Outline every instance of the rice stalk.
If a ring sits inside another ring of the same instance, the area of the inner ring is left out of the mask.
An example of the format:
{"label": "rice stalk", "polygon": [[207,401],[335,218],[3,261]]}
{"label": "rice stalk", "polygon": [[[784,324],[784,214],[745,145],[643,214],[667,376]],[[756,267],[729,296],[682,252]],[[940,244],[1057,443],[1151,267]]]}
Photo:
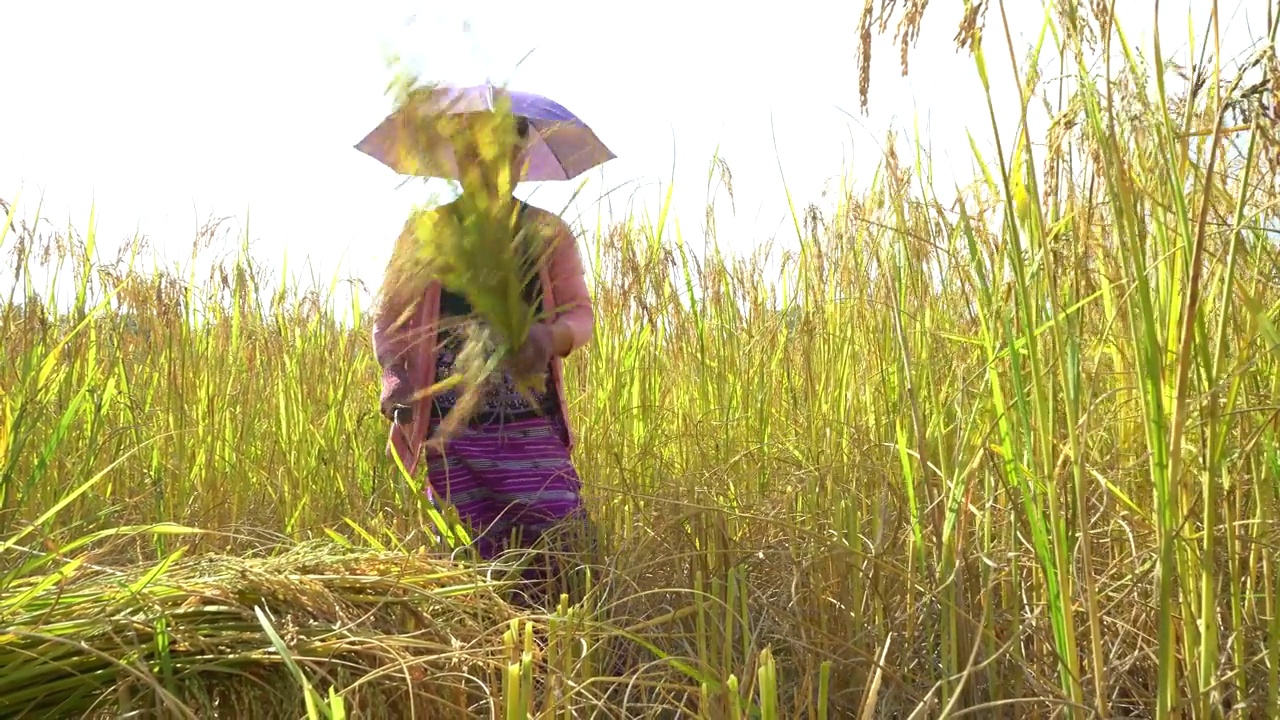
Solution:
{"label": "rice stalk", "polygon": [[[526,301],[522,290],[539,276],[539,268],[550,253],[549,234],[539,223],[521,223],[520,205],[512,193],[517,179],[514,173],[520,143],[508,98],[499,94],[494,112],[459,113],[432,103],[429,93],[433,86],[420,84],[413,76],[404,76],[391,86],[396,96],[395,113],[406,119],[407,129],[397,150],[410,167],[426,158],[435,167],[448,167],[447,150],[457,159],[461,192],[456,200],[435,209],[415,209],[406,224],[407,246],[393,260],[382,285],[382,297],[395,299],[397,306],[411,307],[432,280],[463,296],[471,305],[473,313],[451,329],[465,337],[455,376],[419,391],[417,401],[457,385],[461,390],[458,403],[438,429],[434,441],[442,441],[456,432],[476,409],[485,383],[522,347],[530,329],[543,315],[542,307]],[[521,393],[546,392],[544,374],[513,377]]]}

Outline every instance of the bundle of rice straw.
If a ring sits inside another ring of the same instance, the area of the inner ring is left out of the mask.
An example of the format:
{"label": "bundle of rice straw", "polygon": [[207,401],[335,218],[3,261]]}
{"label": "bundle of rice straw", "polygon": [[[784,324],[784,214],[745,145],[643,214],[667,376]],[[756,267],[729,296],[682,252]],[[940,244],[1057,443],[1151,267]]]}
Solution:
{"label": "bundle of rice straw", "polygon": [[[383,281],[382,296],[410,308],[432,278],[469,301],[474,314],[460,325],[466,339],[454,376],[420,392],[418,400],[460,384],[460,400],[438,431],[437,440],[447,437],[464,423],[477,407],[484,383],[520,349],[543,310],[526,302],[522,289],[535,277],[550,248],[548,235],[535,223],[519,223],[519,204],[511,193],[518,179],[511,172],[519,142],[515,117],[503,96],[494,112],[454,113],[429,105],[430,86],[420,86],[409,76],[393,86],[397,92],[397,113],[412,124],[399,150],[408,168],[430,159],[439,167],[448,165],[442,153],[451,149],[456,157],[467,157],[471,162],[459,162],[461,194],[453,203],[430,210],[415,209],[406,225],[408,242],[402,243]],[[545,376],[537,372],[532,377],[514,377],[522,392],[545,391]]]}
{"label": "bundle of rice straw", "polygon": [[491,702],[490,684],[499,684],[506,658],[496,634],[516,616],[495,590],[470,569],[427,555],[358,550],[318,541],[298,546],[274,557],[206,556],[186,560],[179,552],[155,565],[99,567],[84,553],[67,560],[44,555],[45,570],[21,572],[0,589],[0,717],[78,718],[148,716],[265,719],[301,716],[308,689],[322,695],[335,687],[358,717],[471,717]]}

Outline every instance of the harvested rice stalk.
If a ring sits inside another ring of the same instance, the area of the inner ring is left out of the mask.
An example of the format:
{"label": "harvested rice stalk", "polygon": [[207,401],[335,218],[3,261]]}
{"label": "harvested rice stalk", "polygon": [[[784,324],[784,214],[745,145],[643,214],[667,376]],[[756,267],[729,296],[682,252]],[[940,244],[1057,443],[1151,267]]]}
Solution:
{"label": "harvested rice stalk", "polygon": [[122,717],[131,712],[169,717],[298,717],[303,701],[298,684],[263,624],[265,618],[318,692],[336,688],[361,717],[474,717],[490,700],[486,683],[499,683],[505,659],[495,634],[516,615],[491,585],[473,571],[432,556],[359,550],[319,542],[300,545],[274,557],[206,556],[182,559],[179,553],[157,565],[100,568],[80,554],[46,573],[15,578],[0,594],[0,717]]}
{"label": "harvested rice stalk", "polygon": [[[409,76],[395,85],[399,115],[413,124],[399,150],[409,166],[449,149],[457,161],[462,192],[454,202],[432,210],[415,209],[406,226],[410,240],[393,261],[384,280],[382,296],[400,300],[399,306],[411,307],[432,279],[466,298],[475,312],[458,328],[465,338],[456,375],[418,393],[417,401],[457,386],[461,389],[458,403],[437,431],[436,442],[449,437],[474,414],[484,387],[507,359],[517,354],[543,309],[526,301],[522,289],[535,278],[550,249],[549,237],[536,223],[520,223],[520,205],[512,194],[517,178],[520,138],[507,99],[500,96],[495,112],[457,113],[429,105],[428,88],[417,87]],[[514,378],[521,392],[545,391],[545,375]],[[435,167],[447,166],[447,160],[437,155]]]}

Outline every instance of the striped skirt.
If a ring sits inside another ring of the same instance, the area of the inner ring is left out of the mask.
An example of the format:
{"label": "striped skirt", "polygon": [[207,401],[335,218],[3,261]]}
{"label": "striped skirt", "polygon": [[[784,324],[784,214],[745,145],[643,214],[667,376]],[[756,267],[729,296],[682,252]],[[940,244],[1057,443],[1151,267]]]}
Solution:
{"label": "striped skirt", "polygon": [[477,551],[484,560],[492,559],[505,550],[532,547],[549,528],[582,513],[581,485],[567,448],[564,429],[558,415],[495,423],[471,424],[446,442],[443,452],[432,447],[426,453],[429,497],[453,505],[464,523],[471,527]]}

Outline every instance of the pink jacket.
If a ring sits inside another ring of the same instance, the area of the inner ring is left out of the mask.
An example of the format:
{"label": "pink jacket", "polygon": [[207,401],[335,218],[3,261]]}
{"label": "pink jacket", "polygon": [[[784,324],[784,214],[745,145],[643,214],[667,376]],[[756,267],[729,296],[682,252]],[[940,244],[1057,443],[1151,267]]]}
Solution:
{"label": "pink jacket", "polygon": [[[436,345],[436,328],[439,312],[440,282],[433,281],[428,284],[417,311],[398,326],[390,327],[406,309],[384,302],[375,314],[372,341],[377,361],[384,370],[397,366],[404,369],[413,389],[429,388],[435,381]],[[570,352],[584,346],[593,334],[594,314],[584,276],[583,264],[572,232],[563,219],[542,209],[530,206],[526,212],[526,220],[548,223],[554,230],[554,246],[547,261],[540,269],[544,311],[550,315],[559,306],[555,321],[569,328],[572,341]],[[413,407],[413,420],[407,427],[392,423],[388,449],[396,451],[409,473],[415,471],[421,446],[428,430],[430,399],[423,399]],[[561,357],[554,357],[551,364],[552,380],[560,400],[560,411],[569,433],[569,446],[573,446],[574,434],[567,417]],[[407,235],[402,234],[400,241],[405,243]]]}

